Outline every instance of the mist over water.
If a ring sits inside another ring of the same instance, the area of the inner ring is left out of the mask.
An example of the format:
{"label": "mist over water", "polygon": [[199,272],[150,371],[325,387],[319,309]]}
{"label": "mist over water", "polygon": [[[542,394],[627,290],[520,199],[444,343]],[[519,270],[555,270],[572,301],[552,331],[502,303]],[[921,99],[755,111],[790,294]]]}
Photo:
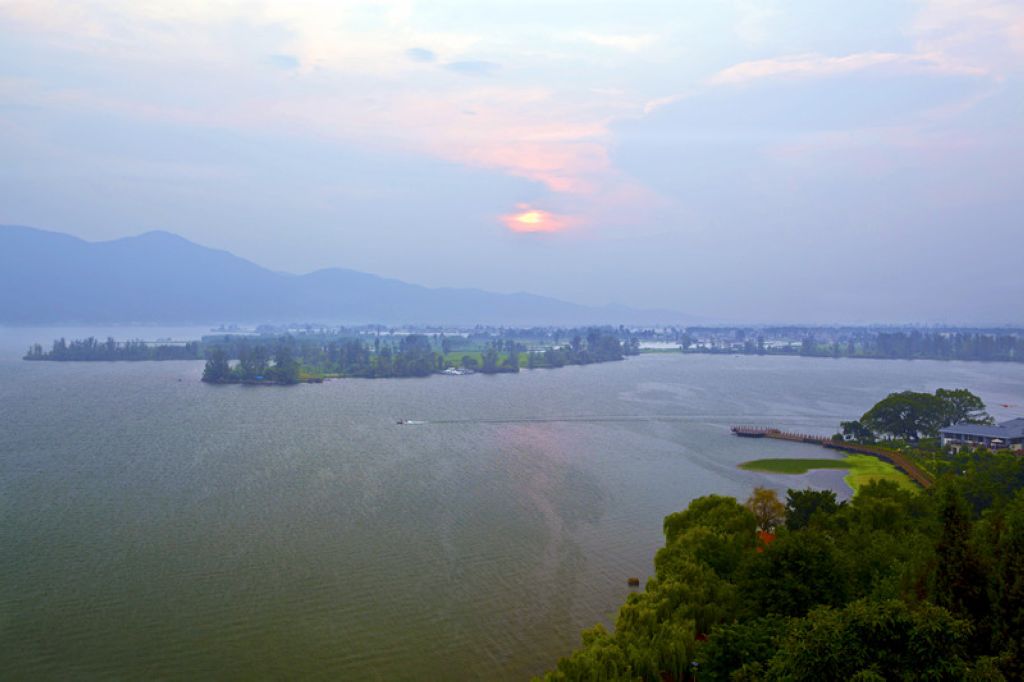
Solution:
{"label": "mist over water", "polygon": [[[1019,403],[1024,391],[1024,365],[656,354],[613,363],[507,375],[340,381],[290,387],[209,386],[199,383],[203,363],[27,363],[18,358],[29,342],[99,333],[103,330],[6,330],[0,332],[0,637],[5,677],[17,679],[124,678],[520,679],[550,667],[578,643],[580,629],[610,618],[627,593],[627,576],[649,577],[663,517],[705,493],[746,496],[753,486],[836,485],[835,475],[771,476],[736,469],[738,463],[759,457],[829,457],[811,446],[734,439],[728,426],[750,422],[827,434],[892,390],[966,387],[982,396],[997,419],[1013,416],[998,403]],[[195,330],[120,330],[117,338],[195,337]],[[400,427],[400,418],[428,422]]]}

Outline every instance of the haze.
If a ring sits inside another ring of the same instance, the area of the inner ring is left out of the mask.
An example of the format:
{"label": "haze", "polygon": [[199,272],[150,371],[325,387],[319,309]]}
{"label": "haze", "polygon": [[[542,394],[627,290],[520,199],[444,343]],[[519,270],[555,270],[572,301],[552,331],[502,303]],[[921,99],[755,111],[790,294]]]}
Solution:
{"label": "haze", "polygon": [[1015,1],[579,3],[499,2],[360,3],[32,2],[0,4],[0,224],[23,224],[99,241],[159,229],[238,254],[270,269],[299,273],[337,265],[419,284],[536,293],[585,304],[669,308],[720,321],[1024,323],[1024,284],[1020,272],[1024,122],[1024,4]]}

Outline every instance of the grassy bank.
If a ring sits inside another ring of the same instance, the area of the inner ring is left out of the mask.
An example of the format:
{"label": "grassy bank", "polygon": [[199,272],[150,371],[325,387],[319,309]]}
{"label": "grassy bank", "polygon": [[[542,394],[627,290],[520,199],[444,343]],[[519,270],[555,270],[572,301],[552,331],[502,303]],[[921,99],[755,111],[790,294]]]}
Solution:
{"label": "grassy bank", "polygon": [[792,474],[803,474],[812,469],[826,469],[830,468],[841,469],[847,469],[851,466],[842,459],[762,459],[749,462],[739,465],[742,469],[769,473]]}
{"label": "grassy bank", "polygon": [[744,470],[781,474],[803,474],[814,469],[844,469],[849,471],[843,480],[853,489],[855,494],[862,486],[873,480],[891,480],[901,487],[915,492],[920,489],[903,473],[890,464],[870,455],[850,454],[841,459],[764,459],[747,462],[740,465]]}

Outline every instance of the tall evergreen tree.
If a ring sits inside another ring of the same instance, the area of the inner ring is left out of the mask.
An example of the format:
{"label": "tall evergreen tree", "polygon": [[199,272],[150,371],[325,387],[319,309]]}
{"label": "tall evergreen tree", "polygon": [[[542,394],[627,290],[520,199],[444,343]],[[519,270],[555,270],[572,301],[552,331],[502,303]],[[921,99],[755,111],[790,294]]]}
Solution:
{"label": "tall evergreen tree", "polygon": [[202,381],[212,383],[219,383],[223,382],[229,378],[231,372],[225,351],[219,346],[212,350],[204,368]]}
{"label": "tall evergreen tree", "polygon": [[952,484],[946,484],[939,494],[939,512],[942,529],[935,551],[935,574],[933,590],[933,602],[946,608],[955,616],[968,618],[974,621],[979,631],[975,633],[977,639],[988,639],[981,630],[991,628],[984,565],[972,541],[972,526],[970,509],[959,488]]}

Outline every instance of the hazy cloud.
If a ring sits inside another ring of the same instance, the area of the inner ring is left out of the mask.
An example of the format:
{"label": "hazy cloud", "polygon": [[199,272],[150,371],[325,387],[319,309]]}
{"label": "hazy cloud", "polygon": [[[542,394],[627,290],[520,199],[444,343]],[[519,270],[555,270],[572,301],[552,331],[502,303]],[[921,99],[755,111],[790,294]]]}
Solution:
{"label": "hazy cloud", "polygon": [[768,78],[795,77],[825,77],[846,74],[867,69],[884,67],[891,70],[933,72],[955,75],[985,75],[984,69],[954,62],[945,58],[940,53],[924,54],[909,54],[878,52],[865,52],[838,57],[830,57],[818,54],[801,54],[739,63],[718,72],[708,80],[714,85],[738,84]]}
{"label": "hazy cloud", "polygon": [[597,46],[631,52],[643,50],[653,45],[659,37],[652,33],[634,34],[602,33],[582,32],[575,35],[578,39]]}
{"label": "hazy cloud", "polygon": [[405,51],[406,56],[411,60],[417,62],[428,63],[436,61],[436,54],[432,51],[428,49],[420,47],[414,47]]}
{"label": "hazy cloud", "polygon": [[291,70],[299,68],[301,64],[300,60],[295,56],[287,54],[273,54],[268,57],[268,61],[275,67],[286,70]]}
{"label": "hazy cloud", "polygon": [[444,68],[461,74],[477,76],[487,76],[492,75],[500,69],[500,65],[494,62],[478,60],[468,60],[464,61],[457,61],[444,64]]}

